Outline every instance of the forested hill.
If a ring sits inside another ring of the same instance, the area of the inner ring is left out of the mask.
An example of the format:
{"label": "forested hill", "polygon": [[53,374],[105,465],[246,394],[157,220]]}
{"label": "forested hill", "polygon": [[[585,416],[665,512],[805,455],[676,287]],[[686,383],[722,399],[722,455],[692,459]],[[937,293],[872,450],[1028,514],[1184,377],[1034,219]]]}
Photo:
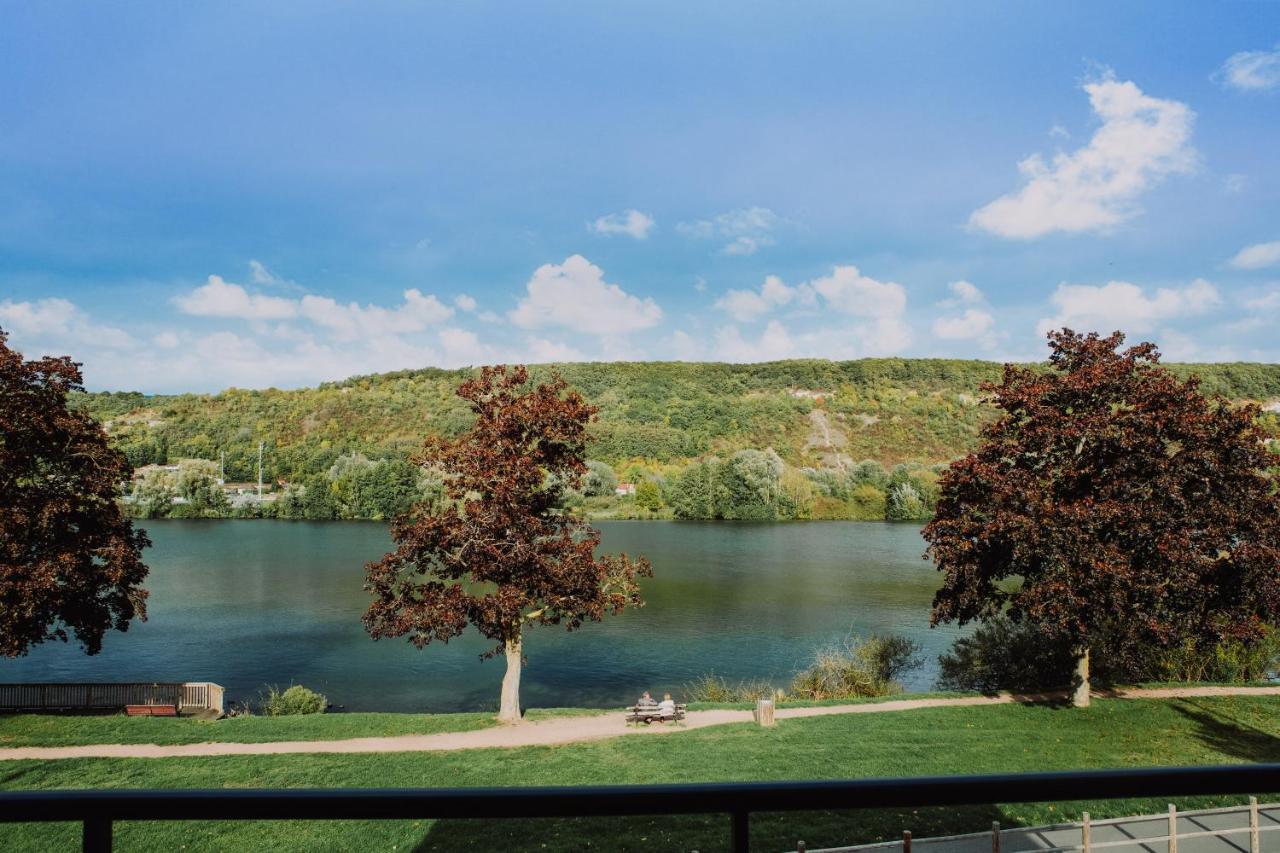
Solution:
{"label": "forested hill", "polygon": [[[999,379],[1001,365],[992,362],[930,359],[864,359],[855,361],[795,360],[755,364],[655,362],[641,363],[578,363],[530,368],[539,379],[555,370],[601,409],[590,455],[618,467],[640,459],[665,466],[710,453],[724,454],[743,448],[774,448],[790,466],[831,467],[870,458],[889,466],[902,462],[938,463],[970,449],[989,410],[977,400],[980,382]],[[342,456],[358,452],[372,459],[402,457],[418,446],[426,432],[454,433],[466,427],[469,413],[452,392],[469,370],[424,369],[360,377],[307,389],[251,391],[232,389],[213,395],[148,396],[122,392],[78,395],[78,402],[99,418],[136,465],[196,458],[216,460],[225,452],[227,480],[255,479],[258,442],[265,442],[266,477],[293,481],[326,471]],[[1233,399],[1280,400],[1280,365],[1234,363],[1169,366],[1180,374],[1200,374],[1206,389]]]}

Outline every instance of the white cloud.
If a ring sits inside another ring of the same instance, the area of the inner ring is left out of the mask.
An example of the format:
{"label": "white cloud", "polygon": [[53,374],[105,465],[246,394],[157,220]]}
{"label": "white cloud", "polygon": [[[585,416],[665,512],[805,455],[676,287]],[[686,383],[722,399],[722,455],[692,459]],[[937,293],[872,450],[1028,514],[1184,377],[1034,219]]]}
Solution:
{"label": "white cloud", "polygon": [[1238,173],[1233,173],[1225,176],[1223,183],[1224,189],[1229,193],[1236,194],[1244,191],[1248,184],[1248,179],[1246,175]]}
{"label": "white cloud", "polygon": [[600,217],[588,225],[589,230],[606,236],[619,235],[626,235],[638,240],[645,240],[656,224],[652,217],[635,209],[629,209],[620,213],[615,213]]}
{"label": "white cloud", "polygon": [[76,344],[87,345],[97,348],[126,348],[134,346],[138,341],[122,329],[97,323],[73,303],[65,299],[53,297],[30,301],[0,300],[0,327],[11,335],[11,344],[23,350],[27,357],[71,355],[76,358]]}
{"label": "white cloud", "polygon": [[1055,316],[1042,319],[1037,326],[1041,336],[1054,328],[1069,327],[1079,331],[1095,331],[1108,332],[1118,330],[1134,333],[1148,333],[1159,323],[1203,314],[1222,303],[1215,285],[1203,279],[1196,279],[1183,288],[1160,288],[1151,297],[1140,287],[1129,282],[1112,281],[1100,286],[1060,283],[1051,298],[1057,312]]}
{"label": "white cloud", "polygon": [[255,320],[269,320],[288,319],[298,315],[298,305],[295,300],[258,294],[251,294],[240,285],[226,281],[218,275],[210,275],[205,284],[185,294],[174,298],[174,304],[184,313],[195,316]]}
{"label": "white cloud", "polygon": [[228,282],[216,275],[210,275],[206,284],[172,299],[181,312],[194,316],[255,321],[303,319],[326,329],[339,340],[348,341],[361,337],[419,331],[453,317],[454,311],[430,294],[425,295],[415,288],[403,292],[404,304],[394,308],[352,303],[341,304],[331,298],[310,294],[294,299],[251,293],[239,284]]}
{"label": "white cloud", "polygon": [[953,295],[950,299],[944,300],[941,304],[947,306],[962,304],[981,304],[985,299],[984,295],[980,289],[967,280],[959,280],[949,283],[948,288]]}
{"label": "white cloud", "polygon": [[252,281],[257,284],[270,284],[274,283],[278,280],[275,275],[268,270],[261,262],[251,259],[249,263]]}
{"label": "white cloud", "polygon": [[[1272,311],[1280,309],[1280,289],[1271,290],[1261,296],[1250,299],[1245,302],[1246,307],[1254,311]],[[1246,321],[1252,323],[1256,323],[1261,319],[1257,317],[1251,317]]]}
{"label": "white cloud", "polygon": [[856,265],[835,266],[830,275],[812,280],[809,284],[832,308],[854,316],[881,318],[898,318],[904,313],[906,305],[906,292],[902,285],[892,282],[882,282],[861,274]]}
{"label": "white cloud", "polygon": [[[790,337],[793,352],[816,357],[835,357],[823,354],[818,342],[844,350],[881,354],[896,352],[911,344],[911,333],[903,318],[906,307],[906,291],[899,283],[879,281],[864,275],[854,265],[834,266],[830,274],[793,286],[788,285],[776,276],[768,276],[759,290],[729,290],[715,304],[740,323],[754,322],[779,307],[795,304],[808,307],[819,306],[830,309],[824,316],[843,315],[867,319],[867,323],[840,323],[838,328],[823,327]],[[721,349],[726,358],[739,351],[740,334],[730,326],[731,332],[722,332]],[[764,335],[760,344],[778,350],[781,346],[783,326],[770,323],[773,332]],[[832,333],[836,338],[822,337]]]}
{"label": "white cloud", "polygon": [[1273,266],[1280,264],[1280,241],[1270,242],[1250,245],[1240,250],[1229,262],[1231,266],[1241,269],[1253,270]]}
{"label": "white cloud", "polygon": [[989,313],[979,309],[971,308],[964,311],[960,316],[939,318],[932,325],[933,335],[944,340],[974,340],[981,341],[986,345],[994,345],[994,317]]}
{"label": "white cloud", "polygon": [[470,313],[476,311],[477,307],[477,301],[472,297],[466,294],[460,294],[454,297],[453,303],[459,310]]}
{"label": "white cloud", "polygon": [[1244,91],[1260,91],[1280,87],[1280,45],[1271,51],[1250,51],[1238,52],[1227,59],[1217,77],[1226,85]]}
{"label": "white cloud", "polygon": [[602,270],[580,255],[573,255],[560,264],[546,264],[538,268],[526,286],[526,294],[508,317],[514,325],[528,329],[558,326],[569,328],[581,333],[601,336],[626,333],[654,326],[662,319],[662,309],[650,298],[642,299],[624,292],[618,285],[604,282]]}
{"label": "white cloud", "polygon": [[717,356],[722,359],[733,362],[751,362],[772,361],[796,357],[802,351],[787,329],[780,321],[774,320],[768,323],[757,339],[748,341],[744,339],[738,327],[725,327],[719,330],[716,340]]}
{"label": "white cloud", "polygon": [[758,206],[729,211],[708,219],[679,223],[676,228],[681,234],[698,239],[720,239],[729,241],[722,246],[721,253],[728,255],[752,255],[761,248],[775,244],[772,233],[782,222],[781,218],[770,209]]}
{"label": "white cloud", "polygon": [[1141,213],[1138,198],[1168,175],[1192,171],[1197,157],[1189,142],[1195,115],[1185,103],[1146,96],[1134,83],[1107,79],[1084,85],[1094,112],[1103,121],[1087,145],[1071,153],[1057,153],[1048,164],[1038,153],[1020,162],[1019,169],[1028,180],[1019,191],[1000,197],[971,214],[970,225],[1006,238],[1032,239],[1057,231],[1070,233],[1107,230]]}
{"label": "white cloud", "polygon": [[179,336],[172,332],[163,332],[154,336],[152,341],[155,346],[162,349],[172,349],[177,347],[180,342]]}
{"label": "white cloud", "polygon": [[729,290],[715,304],[739,322],[751,322],[774,309],[796,300],[806,304],[813,304],[813,289],[805,285],[791,287],[785,284],[779,277],[771,275],[766,278],[759,291],[747,290]]}
{"label": "white cloud", "polygon": [[431,294],[425,295],[415,288],[403,292],[404,304],[392,309],[374,305],[362,306],[355,302],[343,305],[330,298],[308,294],[300,300],[299,315],[331,331],[338,340],[347,341],[380,335],[418,332],[452,317],[455,312]]}

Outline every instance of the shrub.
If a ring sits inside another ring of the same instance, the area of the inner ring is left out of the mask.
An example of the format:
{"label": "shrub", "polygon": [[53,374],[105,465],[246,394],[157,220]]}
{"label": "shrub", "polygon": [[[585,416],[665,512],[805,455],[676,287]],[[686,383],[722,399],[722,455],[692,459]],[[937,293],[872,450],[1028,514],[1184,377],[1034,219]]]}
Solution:
{"label": "shrub", "polygon": [[595,460],[586,461],[587,471],[582,480],[582,490],[587,497],[614,496],[618,481],[616,475],[611,466],[606,463]]}
{"label": "shrub", "polygon": [[731,703],[750,703],[762,698],[772,698],[779,702],[785,700],[785,694],[763,679],[754,679],[731,682],[713,673],[703,675],[684,686],[689,701],[696,702]]}
{"label": "shrub", "polygon": [[1236,639],[1228,639],[1208,648],[1199,647],[1191,640],[1173,648],[1159,650],[1153,655],[1142,680],[1174,681],[1245,682],[1265,680],[1274,675],[1280,662],[1280,633],[1274,628],[1268,628],[1262,640],[1249,644]]}
{"label": "shrub", "polygon": [[919,644],[909,639],[894,635],[873,635],[867,638],[852,637],[839,644],[818,651],[812,664],[796,676],[791,685],[791,693],[796,697],[816,700],[883,696],[903,691],[899,677],[923,664]]}
{"label": "shrub", "polygon": [[1066,687],[1070,682],[1075,659],[1067,645],[1049,640],[1034,626],[1028,623],[1016,623],[1002,615],[979,626],[971,635],[955,640],[950,651],[939,656],[940,673],[937,683],[938,689],[989,692],[1001,690],[1029,691]]}
{"label": "shrub", "polygon": [[275,686],[270,686],[260,700],[260,709],[265,716],[286,716],[324,713],[327,705],[326,697],[301,685],[293,685],[283,691]]}
{"label": "shrub", "polygon": [[910,482],[903,482],[891,487],[887,499],[886,516],[889,520],[898,521],[915,521],[928,519],[930,513],[926,504],[918,489]]}
{"label": "shrub", "polygon": [[852,490],[849,500],[849,517],[855,520],[874,520],[881,521],[886,518],[886,494],[875,486],[869,483],[863,483]]}
{"label": "shrub", "polygon": [[[991,692],[999,690],[1028,691],[1062,688],[1070,685],[1076,659],[1066,643],[1045,636],[1033,623],[1015,623],[1003,615],[979,626],[972,635],[955,640],[950,652],[940,655],[939,689]],[[1265,680],[1280,666],[1280,632],[1270,627],[1261,641],[1249,644],[1231,638],[1209,646],[1198,645],[1193,639],[1172,647],[1122,645],[1113,637],[1103,637],[1091,654],[1091,677],[1100,684],[1132,683],[1147,681],[1182,681],[1241,682]]]}

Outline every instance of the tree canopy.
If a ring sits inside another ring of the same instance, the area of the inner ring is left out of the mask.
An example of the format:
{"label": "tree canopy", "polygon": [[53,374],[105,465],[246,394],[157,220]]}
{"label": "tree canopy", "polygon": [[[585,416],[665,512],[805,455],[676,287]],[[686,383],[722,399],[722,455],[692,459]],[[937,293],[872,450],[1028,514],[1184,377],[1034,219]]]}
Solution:
{"label": "tree canopy", "polygon": [[7,336],[0,329],[0,654],[11,657],[25,654],[33,646],[49,640],[77,640],[90,655],[99,652],[107,630],[126,630],[134,618],[145,618],[146,591],[141,586],[148,572],[140,556],[149,539],[124,518],[115,500],[121,483],[128,481],[132,469],[123,453],[111,448],[103,428],[86,413],[67,408],[68,392],[82,390],[79,366],[68,357],[27,360],[7,346]]}
{"label": "tree canopy", "polygon": [[647,561],[625,556],[595,556],[599,532],[558,508],[565,488],[577,488],[587,468],[584,459],[588,425],[596,411],[558,377],[530,389],[526,368],[488,367],[457,389],[476,417],[470,429],[458,437],[428,436],[415,462],[443,474],[443,502],[397,520],[392,530],[397,549],[366,567],[366,587],[374,597],[363,621],[374,638],[405,636],[420,648],[434,641],[448,641],[471,625],[496,644],[486,657],[505,652],[508,666],[500,717],[510,722],[519,719],[518,686],[523,630],[530,625],[561,625],[570,630],[641,603],[636,577],[652,574]]}
{"label": "tree canopy", "polygon": [[1036,624],[1047,638],[1068,642],[1082,654],[1087,689],[1087,651],[1103,639],[1114,654],[1142,644],[1257,638],[1280,613],[1280,501],[1267,469],[1277,463],[1258,424],[1259,409],[1202,393],[1198,378],[1183,379],[1158,366],[1158,350],[1147,342],[1119,351],[1125,337],[1118,332],[1106,337],[1063,330],[1050,334],[1050,370],[1006,365],[1002,382],[984,387],[1001,416],[983,429],[979,449],[952,464],[942,477],[935,518],[923,529],[929,552],[945,579],[934,601],[933,622],[988,620],[1002,615]]}

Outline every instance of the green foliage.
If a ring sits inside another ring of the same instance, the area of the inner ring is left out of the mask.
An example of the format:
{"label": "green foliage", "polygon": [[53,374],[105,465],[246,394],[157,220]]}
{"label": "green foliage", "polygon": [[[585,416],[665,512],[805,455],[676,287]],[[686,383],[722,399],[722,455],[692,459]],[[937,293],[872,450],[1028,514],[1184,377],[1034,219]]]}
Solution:
{"label": "green foliage", "polygon": [[638,507],[653,512],[659,511],[664,504],[658,484],[651,480],[646,479],[639,482],[636,487],[635,502]]}
{"label": "green foliage", "polygon": [[[910,484],[931,513],[936,491],[926,466],[953,460],[976,446],[979,430],[995,414],[980,398],[979,383],[999,380],[1000,366],[986,361],[867,359],[847,362],[800,360],[749,365],[668,363],[564,364],[555,368],[600,411],[588,449],[594,461],[583,487],[586,497],[609,497],[608,476],[641,460],[672,468],[662,499],[677,516],[687,518],[882,518],[868,492],[851,504],[852,490],[867,483],[887,494],[893,484],[885,467],[914,462]],[[191,458],[218,459],[224,453],[228,481],[256,480],[258,441],[265,442],[265,480],[286,480],[297,493],[287,507],[257,507],[243,512],[292,518],[391,518],[405,506],[410,478],[405,468],[378,471],[391,493],[385,500],[370,498],[363,482],[344,481],[334,492],[316,488],[342,458],[405,464],[427,433],[455,436],[469,427],[472,416],[452,392],[472,371],[428,369],[359,377],[294,391],[231,389],[215,395],[146,396],[130,392],[71,395],[73,403],[104,422],[115,444],[135,467]],[[1234,398],[1269,399],[1280,397],[1280,365],[1174,365],[1180,374],[1193,370],[1204,377],[1206,387]],[[759,475],[732,463],[736,451],[771,448],[788,468],[806,472],[808,491],[791,479],[770,499],[742,500]],[[840,457],[867,460],[847,469],[824,450],[809,418],[817,396],[833,430],[843,435]],[[733,476],[710,478],[711,469],[695,470],[682,485],[680,469],[710,458],[735,468]],[[535,366],[530,372],[537,382],[550,376],[551,366]],[[919,512],[914,502],[902,511]],[[824,472],[822,482],[808,471]]]}
{"label": "green foliage", "polygon": [[689,702],[718,703],[753,703],[762,697],[779,701],[786,699],[784,695],[765,679],[747,679],[733,682],[713,673],[703,675],[684,686],[684,692]]}
{"label": "green foliage", "polygon": [[940,672],[936,687],[941,690],[995,692],[1001,690],[1028,691],[1062,688],[1069,685],[1075,658],[1066,644],[1048,639],[1030,623],[1014,623],[1006,615],[984,622],[970,635],[955,640],[950,651],[939,657]]}
{"label": "green foliage", "polygon": [[1269,627],[1261,639],[1250,644],[1231,637],[1205,648],[1189,640],[1171,649],[1154,652],[1140,680],[1202,682],[1253,682],[1272,678],[1280,665],[1280,631]]}
{"label": "green foliage", "polygon": [[789,694],[796,698],[819,700],[883,696],[903,691],[899,680],[903,674],[917,668],[923,663],[919,643],[896,635],[873,635],[866,638],[852,637],[839,644],[819,650],[810,666],[795,676]]}
{"label": "green foliage", "polygon": [[582,480],[582,493],[588,497],[596,497],[613,496],[617,487],[618,479],[612,467],[607,463],[596,460],[589,460],[585,463],[588,469]]}
{"label": "green foliage", "polygon": [[[955,640],[950,651],[939,657],[940,673],[936,686],[942,690],[994,692],[999,690],[1032,691],[1062,688],[1070,685],[1075,659],[1068,642],[1050,636],[1031,622],[1014,622],[1003,615],[982,623],[971,635]],[[1116,637],[1100,637],[1094,657],[1092,680],[1105,684],[1182,681],[1187,682],[1239,683],[1260,681],[1272,676],[1280,665],[1280,631],[1268,627],[1261,639],[1250,643],[1229,637],[1207,645],[1190,638],[1173,647],[1148,646],[1119,648]]]}
{"label": "green foliage", "polygon": [[259,707],[262,714],[271,717],[317,714],[323,713],[327,706],[326,697],[301,685],[293,685],[281,692],[277,686],[269,686],[261,698]]}

